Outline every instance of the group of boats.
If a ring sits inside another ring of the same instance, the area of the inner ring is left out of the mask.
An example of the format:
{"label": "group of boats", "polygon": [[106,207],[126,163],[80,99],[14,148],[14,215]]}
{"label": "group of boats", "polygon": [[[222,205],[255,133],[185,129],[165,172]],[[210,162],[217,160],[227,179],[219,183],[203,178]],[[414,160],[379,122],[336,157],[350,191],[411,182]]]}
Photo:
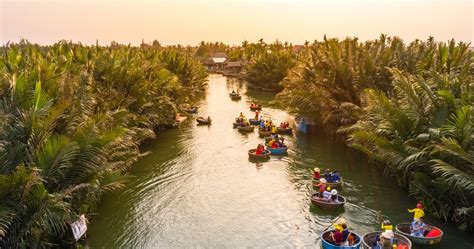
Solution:
{"label": "group of boats", "polygon": [[[428,232],[434,229],[439,230],[440,234],[433,237],[424,237],[411,235],[411,223],[406,222],[395,225],[395,232],[391,240],[392,248],[402,249],[408,249],[412,248],[412,244],[419,245],[431,245],[438,244],[441,240],[443,235],[442,230],[434,226],[424,224],[423,229]],[[355,238],[353,245],[335,245],[331,236],[329,235],[336,230],[323,231],[323,232],[320,236],[322,243],[322,247],[325,249],[341,249],[352,248],[356,249],[360,248],[375,249],[383,249],[377,243],[382,235],[382,231],[375,231],[367,233],[361,236],[356,233],[351,232]],[[319,192],[311,194],[311,201],[314,206],[326,210],[335,210],[344,207],[347,199],[338,193],[336,201],[330,201],[323,199]],[[329,187],[332,189],[341,189],[344,184],[343,178],[341,176],[338,181],[333,182],[325,181],[325,187]],[[319,189],[319,184],[323,176],[319,179],[312,179],[315,190]]]}
{"label": "group of boats", "polygon": [[[262,160],[268,160],[271,155],[283,155],[287,153],[288,148],[284,141],[284,137],[278,135],[292,134],[292,128],[288,127],[276,127],[276,129],[260,128],[262,122],[267,122],[258,116],[258,111],[262,110],[262,106],[252,103],[249,107],[251,111],[256,111],[256,115],[254,119],[245,119],[242,114],[237,118],[233,124],[233,128],[242,133],[254,132],[255,128],[258,127],[258,135],[264,139],[264,146],[260,144],[256,149],[251,149],[248,151],[249,159]],[[375,231],[367,233],[361,236],[355,232],[351,232],[353,240],[351,244],[338,245],[334,243],[332,234],[337,230],[327,228],[320,236],[323,249],[357,249],[361,248],[372,249],[383,249],[378,243],[383,233],[382,231]],[[395,231],[391,240],[392,248],[403,249],[408,249],[412,248],[412,244],[421,245],[434,245],[441,241],[443,234],[439,228],[429,225],[425,225],[424,229],[428,231],[434,229],[439,229],[440,235],[433,237],[425,237],[413,236],[411,233],[411,223],[401,223],[395,226]],[[330,200],[324,198],[318,190],[320,190],[321,181],[324,181],[324,188],[330,187],[333,191],[337,189],[341,190],[344,184],[342,176],[336,181],[328,181],[321,176],[319,179],[313,178],[312,184],[316,192],[311,195],[311,202],[315,207],[326,210],[336,210],[344,207],[347,201],[345,197],[335,192],[336,196]],[[213,122],[210,117],[205,118],[201,116],[195,119],[199,125],[209,125]],[[241,100],[241,94],[233,92],[228,95],[233,100]],[[298,126],[306,124],[303,120],[298,120],[297,124],[298,131],[303,128]],[[197,113],[197,106],[185,111],[189,113]]]}
{"label": "group of boats", "polygon": [[[395,226],[395,233],[393,233],[393,237],[391,240],[391,248],[402,249],[411,249],[415,245],[424,246],[428,246],[437,244],[442,241],[443,234],[441,230],[440,236],[432,237],[422,237],[412,236],[410,233],[410,223],[400,223]],[[366,233],[362,235],[362,236],[354,232],[350,233],[355,237],[353,245],[335,245],[332,241],[331,234],[336,231],[332,229],[323,232],[320,237],[322,242],[322,247],[325,249],[357,249],[361,248],[368,249],[384,249],[377,244],[380,239],[383,233],[382,231],[375,231]],[[433,229],[440,229],[431,225],[426,225],[425,229],[429,231]]]}
{"label": "group of boats", "polygon": [[248,119],[241,113],[239,117],[236,118],[233,124],[233,128],[237,130],[242,133],[248,133],[253,132],[257,126],[259,137],[264,138],[264,148],[262,151],[261,147],[257,147],[257,149],[249,149],[248,154],[250,159],[262,160],[266,160],[270,158],[270,155],[283,155],[287,153],[288,149],[287,145],[284,143],[284,139],[278,135],[288,134],[292,134],[292,127],[275,127],[271,125],[271,121],[267,120],[263,120],[259,115],[258,111],[262,110],[262,106],[254,103],[251,103],[249,107],[251,111],[256,111],[255,118],[246,120]]}

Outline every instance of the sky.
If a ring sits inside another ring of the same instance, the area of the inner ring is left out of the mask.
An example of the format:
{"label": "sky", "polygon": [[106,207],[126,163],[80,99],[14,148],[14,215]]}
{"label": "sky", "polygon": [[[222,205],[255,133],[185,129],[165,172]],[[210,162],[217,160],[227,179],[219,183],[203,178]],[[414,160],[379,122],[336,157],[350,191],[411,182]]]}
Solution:
{"label": "sky", "polygon": [[392,36],[398,36],[408,42],[417,39],[426,40],[430,35],[439,41],[455,40],[474,43],[474,0],[310,0],[76,0],[0,0],[0,44],[18,41],[23,38],[35,43],[50,44],[62,39],[94,45],[97,39],[100,44],[108,44],[112,41],[135,45],[156,39],[165,45],[179,44],[186,45],[196,45],[201,41],[221,41],[235,46],[245,40],[254,42],[261,38],[268,42],[279,40],[301,45],[306,41],[321,40],[325,34],[329,37],[343,38],[348,36],[357,37],[362,40],[377,39],[382,33]]}

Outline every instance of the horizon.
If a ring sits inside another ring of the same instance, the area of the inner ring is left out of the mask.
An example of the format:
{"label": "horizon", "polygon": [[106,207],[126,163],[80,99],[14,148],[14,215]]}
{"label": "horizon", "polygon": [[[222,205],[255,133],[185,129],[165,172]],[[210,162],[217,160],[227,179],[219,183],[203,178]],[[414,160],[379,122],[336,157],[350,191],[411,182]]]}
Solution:
{"label": "horizon", "polygon": [[263,39],[267,42],[273,42],[277,40],[294,44],[302,44],[306,41],[322,40],[323,36],[334,38],[356,37],[363,41],[376,39],[382,34],[399,37],[406,42],[425,40],[432,36],[437,41],[454,40],[474,44],[473,3],[469,1],[434,1],[418,0],[412,1],[392,0],[381,2],[370,0],[352,2],[347,0],[328,1],[320,0],[311,1],[303,0],[293,2],[283,1],[260,0],[253,2],[245,0],[233,0],[222,2],[208,0],[148,1],[131,2],[131,0],[112,1],[108,0],[94,1],[19,1],[1,0],[1,26],[0,40],[3,45],[9,42],[17,42],[23,39],[42,45],[48,45],[64,40],[90,45],[95,44],[97,40],[100,45],[107,45],[114,41],[123,44],[139,45],[143,40],[147,43],[157,39],[162,45],[186,45],[196,46],[200,41],[213,42],[222,42],[229,45],[239,45],[244,41],[254,42]]}

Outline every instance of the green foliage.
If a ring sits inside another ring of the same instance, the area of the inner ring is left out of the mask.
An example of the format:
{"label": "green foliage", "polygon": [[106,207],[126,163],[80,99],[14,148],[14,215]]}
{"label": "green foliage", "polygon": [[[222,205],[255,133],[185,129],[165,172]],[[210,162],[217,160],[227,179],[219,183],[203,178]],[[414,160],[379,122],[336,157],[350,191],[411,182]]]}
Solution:
{"label": "green foliage", "polygon": [[290,71],[290,69],[294,67],[295,63],[294,55],[285,49],[278,47],[278,43],[267,47],[262,45],[246,69],[244,78],[252,87],[271,89],[277,91],[279,91],[283,89],[282,85],[280,84]]}
{"label": "green foliage", "polygon": [[[474,229],[472,208],[474,204],[474,150],[473,101],[467,102],[460,97],[472,94],[464,91],[473,91],[472,87],[459,87],[458,82],[460,78],[472,83],[474,75],[455,75],[447,77],[450,81],[438,81],[438,78],[423,77],[402,72],[396,69],[391,69],[393,76],[394,95],[390,98],[380,91],[372,90],[367,90],[366,95],[365,113],[358,122],[345,130],[349,135],[348,143],[353,147],[362,151],[378,162],[386,166],[387,170],[398,178],[403,185],[409,186],[411,194],[424,202],[433,215],[446,219],[450,219],[460,222],[460,229]],[[452,89],[459,89],[459,93],[455,94]]]}
{"label": "green foliage", "polygon": [[141,142],[155,136],[155,127],[173,123],[178,104],[189,102],[189,97],[203,91],[206,84],[206,72],[198,62],[179,51],[158,46],[140,49],[116,44],[112,47],[84,46],[67,42],[61,42],[45,47],[22,42],[2,48],[5,52],[0,57],[0,248],[11,248],[75,247],[69,225],[82,214],[90,215],[104,193],[124,188],[129,177],[126,172],[140,155],[139,146]]}

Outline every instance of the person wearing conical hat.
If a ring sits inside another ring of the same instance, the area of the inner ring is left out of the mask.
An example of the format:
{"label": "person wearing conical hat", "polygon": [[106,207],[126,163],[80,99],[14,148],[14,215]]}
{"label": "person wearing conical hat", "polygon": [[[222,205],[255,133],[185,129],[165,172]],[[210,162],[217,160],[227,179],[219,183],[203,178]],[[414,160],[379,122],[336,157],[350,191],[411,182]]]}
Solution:
{"label": "person wearing conical hat", "polygon": [[315,180],[319,180],[320,178],[320,169],[317,167],[316,166],[313,170],[313,179]]}

